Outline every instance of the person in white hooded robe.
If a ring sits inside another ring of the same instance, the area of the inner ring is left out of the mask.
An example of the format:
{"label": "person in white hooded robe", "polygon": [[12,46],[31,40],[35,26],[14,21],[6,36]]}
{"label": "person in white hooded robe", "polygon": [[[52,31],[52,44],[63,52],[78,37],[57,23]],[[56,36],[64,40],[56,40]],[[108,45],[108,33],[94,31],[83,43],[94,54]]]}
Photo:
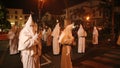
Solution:
{"label": "person in white hooded robe", "polygon": [[13,25],[11,29],[10,29],[8,33],[9,43],[9,47],[10,55],[16,54],[19,53],[18,48],[18,40],[20,29],[17,29],[19,28],[15,25]]}
{"label": "person in white hooded robe", "polygon": [[84,30],[82,25],[80,23],[80,26],[78,32],[77,31],[78,37],[78,53],[84,53],[85,51],[85,38],[87,35],[86,31]]}
{"label": "person in white hooded robe", "polygon": [[97,45],[98,43],[98,35],[99,37],[98,31],[95,25],[93,29],[93,34],[92,43],[93,45]]}
{"label": "person in white hooded robe", "polygon": [[18,50],[21,51],[21,60],[23,64],[23,68],[40,68],[40,58],[39,60],[41,53],[41,45],[40,40],[41,34],[37,33],[37,24],[34,23],[32,19],[32,15],[30,15],[28,20],[23,28],[20,33],[19,38],[19,43]]}
{"label": "person in white hooded robe", "polygon": [[58,55],[60,52],[60,46],[58,41],[60,33],[60,27],[58,22],[53,30],[51,35],[53,36],[53,53],[54,55]]}

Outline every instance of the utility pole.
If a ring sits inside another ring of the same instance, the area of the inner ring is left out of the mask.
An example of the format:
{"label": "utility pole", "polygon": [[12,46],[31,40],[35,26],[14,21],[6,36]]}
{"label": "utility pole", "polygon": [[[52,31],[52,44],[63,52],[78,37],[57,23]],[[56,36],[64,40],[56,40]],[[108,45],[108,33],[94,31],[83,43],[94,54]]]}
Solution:
{"label": "utility pole", "polygon": [[64,27],[65,27],[70,24],[71,24],[71,22],[69,12],[67,7],[66,12],[66,17],[64,21]]}
{"label": "utility pole", "polygon": [[42,27],[43,23],[41,21],[41,11],[43,7],[43,2],[44,4],[43,0],[38,0],[38,21],[37,19],[38,24],[38,28],[39,30],[41,25]]}
{"label": "utility pole", "polygon": [[114,0],[109,0],[111,1],[112,11],[112,34],[111,32],[112,38],[111,38],[113,42],[115,39],[114,26]]}
{"label": "utility pole", "polygon": [[42,4],[42,0],[38,0],[38,18],[39,22],[41,18],[41,14]]}
{"label": "utility pole", "polygon": [[66,7],[66,16],[64,22],[64,27],[68,26],[67,25],[71,24],[70,15],[68,7],[69,0],[64,0]]}

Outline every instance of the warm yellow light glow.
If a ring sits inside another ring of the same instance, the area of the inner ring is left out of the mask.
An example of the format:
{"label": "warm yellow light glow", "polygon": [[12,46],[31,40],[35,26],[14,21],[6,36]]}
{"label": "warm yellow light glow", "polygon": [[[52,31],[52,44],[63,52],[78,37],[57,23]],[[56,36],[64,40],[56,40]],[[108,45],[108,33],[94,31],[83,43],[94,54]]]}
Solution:
{"label": "warm yellow light glow", "polygon": [[20,17],[19,19],[22,20],[24,18]]}
{"label": "warm yellow light glow", "polygon": [[11,22],[11,26],[15,25],[15,23],[13,22]]}
{"label": "warm yellow light glow", "polygon": [[43,2],[43,0],[39,0],[39,2]]}
{"label": "warm yellow light glow", "polygon": [[39,2],[44,0],[38,0]]}
{"label": "warm yellow light glow", "polygon": [[59,22],[59,20],[56,20],[56,22]]}
{"label": "warm yellow light glow", "polygon": [[87,15],[86,20],[89,20],[91,18],[88,16]]}

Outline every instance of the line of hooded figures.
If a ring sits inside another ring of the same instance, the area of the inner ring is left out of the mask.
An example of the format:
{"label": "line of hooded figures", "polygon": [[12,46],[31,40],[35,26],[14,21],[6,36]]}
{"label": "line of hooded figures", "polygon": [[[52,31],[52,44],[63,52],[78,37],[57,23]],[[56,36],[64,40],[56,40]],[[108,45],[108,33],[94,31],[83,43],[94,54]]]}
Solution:
{"label": "line of hooded figures", "polygon": [[[73,29],[75,28],[74,23],[68,25],[63,29],[61,29],[60,24],[61,23],[57,23],[53,30],[50,29],[52,28],[43,28],[39,30],[38,31],[38,27],[36,23],[35,24],[32,18],[32,16],[30,13],[30,15],[27,22],[25,24],[23,28],[19,28],[15,25],[12,27],[8,33],[9,41],[9,47],[10,55],[13,55],[19,53],[21,54],[21,59],[23,66],[23,68],[40,68],[40,56],[45,53],[46,50],[47,52],[47,49],[42,50],[43,48],[47,48],[47,46],[51,46],[52,44],[53,55],[59,55],[61,50],[61,63],[60,68],[72,68],[72,63],[70,54],[71,52],[72,45],[75,45],[76,39],[73,35],[72,32]],[[78,39],[77,42],[78,48],[77,52],[80,53],[85,53],[85,38],[87,37],[87,33],[84,29],[82,25],[83,24],[80,24],[76,34],[77,34]],[[92,43],[96,45],[98,44],[98,38],[99,34],[97,28],[94,26],[92,34],[93,34],[93,38]]]}

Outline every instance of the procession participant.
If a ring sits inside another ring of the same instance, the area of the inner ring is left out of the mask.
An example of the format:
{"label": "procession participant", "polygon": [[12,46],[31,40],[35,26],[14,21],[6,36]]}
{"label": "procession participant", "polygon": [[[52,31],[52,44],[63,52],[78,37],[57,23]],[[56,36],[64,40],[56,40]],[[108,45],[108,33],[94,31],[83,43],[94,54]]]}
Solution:
{"label": "procession participant", "polygon": [[53,38],[53,53],[54,55],[58,55],[60,52],[60,46],[58,40],[60,33],[60,26],[58,22],[53,30],[52,34]]}
{"label": "procession participant", "polygon": [[18,48],[18,40],[19,34],[19,30],[16,25],[13,25],[11,29],[10,29],[8,33],[9,43],[9,50],[11,55],[19,53]]}
{"label": "procession participant", "polygon": [[20,33],[19,38],[19,43],[18,50],[21,51],[21,60],[23,64],[23,68],[40,68],[40,62],[41,48],[41,44],[40,40],[41,34],[37,33],[37,24],[34,23],[32,19],[32,15],[30,15],[28,20],[23,28]]}
{"label": "procession participant", "polygon": [[67,26],[66,27],[62,32],[59,38],[59,43],[62,44],[62,49],[61,62],[61,68],[72,68],[71,53],[70,55],[71,51],[71,46],[74,40],[74,37],[72,35],[72,28],[74,25],[75,24],[71,24]]}
{"label": "procession participant", "polygon": [[87,35],[86,31],[84,30],[82,25],[80,23],[80,26],[78,32],[77,31],[78,37],[78,53],[84,53],[85,51],[85,38]]}
{"label": "procession participant", "polygon": [[98,31],[95,25],[93,31],[93,36],[92,43],[93,45],[97,45],[98,43],[98,35],[99,37]]}

